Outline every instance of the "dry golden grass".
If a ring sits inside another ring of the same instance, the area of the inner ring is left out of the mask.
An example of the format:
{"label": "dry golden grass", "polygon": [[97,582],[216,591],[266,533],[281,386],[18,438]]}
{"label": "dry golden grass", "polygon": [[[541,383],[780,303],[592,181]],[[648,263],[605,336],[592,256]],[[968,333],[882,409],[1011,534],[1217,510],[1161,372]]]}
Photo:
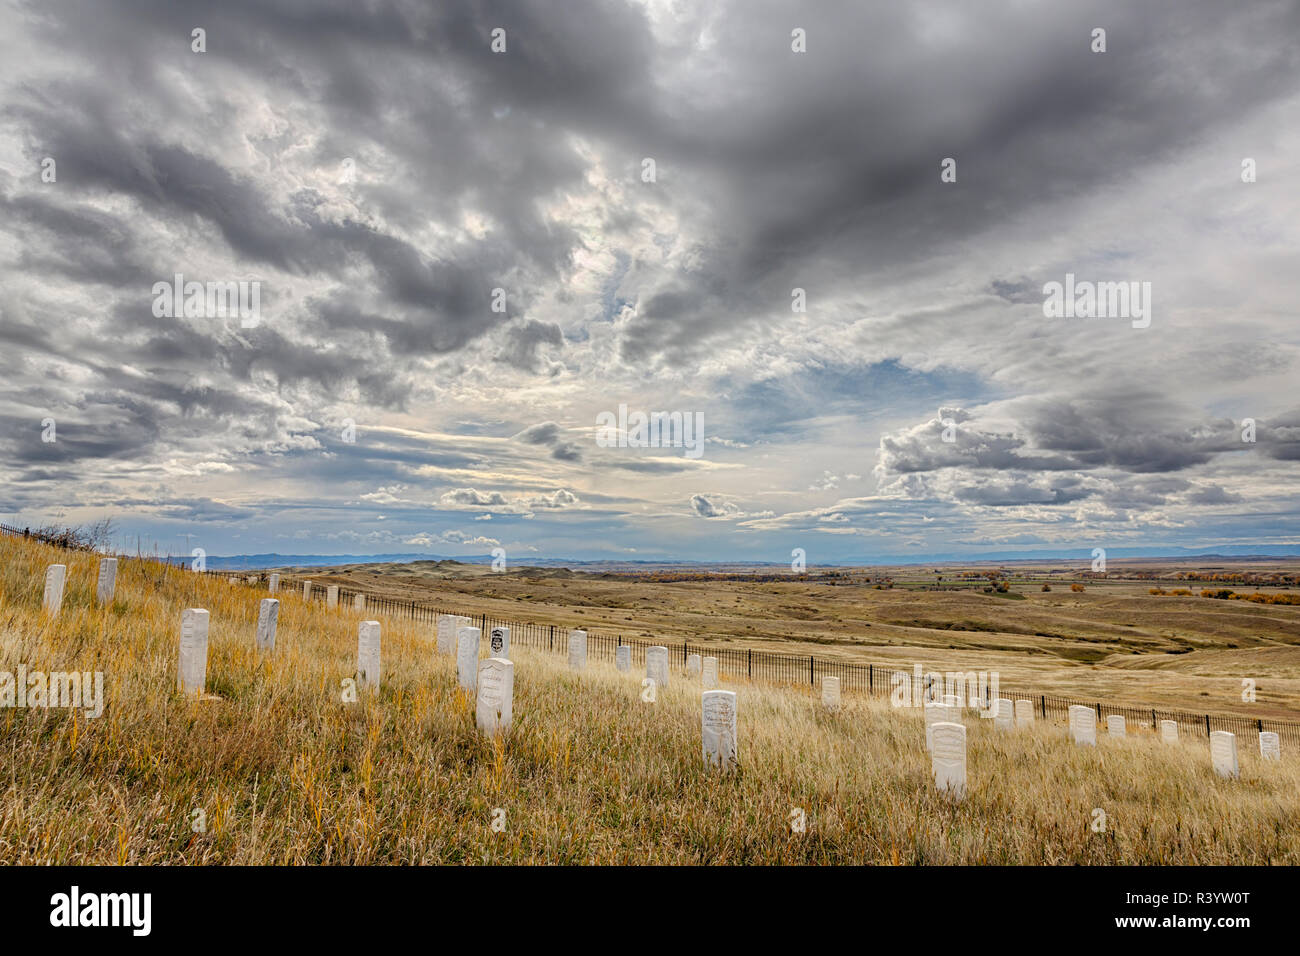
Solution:
{"label": "dry golden grass", "polygon": [[[583,675],[569,673],[563,656],[516,648],[515,726],[503,739],[477,734],[471,701],[457,688],[451,658],[437,656],[427,627],[383,620],[383,687],[353,706],[342,703],[339,683],[355,669],[357,615],[283,593],[276,652],[259,660],[252,639],[259,591],[146,562],[120,561],[117,600],[106,610],[92,606],[96,557],[5,539],[0,564],[0,669],[103,670],[108,701],[103,717],[88,721],[64,710],[0,710],[0,863],[626,863],[938,863],[1247,864],[1300,862],[1300,763],[1293,754],[1266,765],[1243,737],[1240,781],[1215,778],[1203,742],[1163,746],[1148,734],[1076,748],[1059,725],[1002,735],[969,716],[969,797],[957,805],[934,792],[920,714],[850,696],[839,713],[826,714],[806,689],[726,684],[738,692],[741,771],[727,777],[706,771],[700,758],[699,689],[678,676],[654,706],[641,702],[639,680],[595,659]],[[186,606],[205,606],[212,614],[207,688],[221,700],[182,699],[175,690],[179,619]],[[56,561],[70,566],[63,612],[51,623],[40,612],[43,569]],[[790,816],[796,806],[807,814],[807,833],[791,833]],[[1105,833],[1091,831],[1094,807],[1108,815]],[[505,809],[505,832],[491,830],[493,808]],[[206,833],[191,831],[196,808],[206,813]]]}
{"label": "dry golden grass", "polygon": [[[1011,583],[1011,596],[984,594],[978,590],[928,591],[903,586],[890,590],[780,580],[757,583],[718,581],[650,583],[623,576],[521,568],[497,575],[484,566],[419,561],[412,564],[315,568],[303,575],[322,585],[332,583],[404,600],[477,609],[494,617],[570,626],[668,644],[692,643],[905,667],[919,661],[927,671],[998,670],[1004,685],[1040,693],[1144,707],[1290,721],[1300,720],[1300,607],[1148,594],[1149,581],[1088,581],[1085,592],[1073,594],[1062,580],[1045,594],[1033,573]],[[1256,700],[1242,701],[1243,677],[1256,681]]]}

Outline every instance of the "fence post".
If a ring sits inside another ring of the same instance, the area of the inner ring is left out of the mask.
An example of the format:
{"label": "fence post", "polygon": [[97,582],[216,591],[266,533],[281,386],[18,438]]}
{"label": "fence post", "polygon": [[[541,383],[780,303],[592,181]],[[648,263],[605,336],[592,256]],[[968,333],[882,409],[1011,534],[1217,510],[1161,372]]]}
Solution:
{"label": "fence post", "polygon": [[1257,719],[1257,732],[1262,734],[1263,730],[1262,723],[1262,719]]}
{"label": "fence post", "polygon": [[874,693],[874,674],[873,665],[869,665],[869,692]]}
{"label": "fence post", "polygon": [[1205,716],[1205,725],[1207,734],[1207,738],[1211,736],[1210,723],[1210,717],[1207,713]]}
{"label": "fence post", "polygon": [[552,652],[554,649],[554,625],[549,625],[550,631],[549,648]]}
{"label": "fence post", "polygon": [[1101,712],[1101,706],[1100,702],[1095,703],[1096,714],[1099,723],[1101,720],[1102,715]]}
{"label": "fence post", "polygon": [[810,686],[815,686],[814,665],[814,661],[815,659],[813,655],[810,655]]}
{"label": "fence post", "polygon": [[747,675],[748,677],[752,678],[752,648],[748,650]]}
{"label": "fence post", "polygon": [[1153,708],[1151,712],[1152,723],[1152,727],[1153,731],[1158,730],[1158,725],[1156,717],[1156,713]]}
{"label": "fence post", "polygon": [[1040,695],[1040,703],[1041,713],[1044,720],[1045,720],[1047,716],[1046,714],[1045,695]]}

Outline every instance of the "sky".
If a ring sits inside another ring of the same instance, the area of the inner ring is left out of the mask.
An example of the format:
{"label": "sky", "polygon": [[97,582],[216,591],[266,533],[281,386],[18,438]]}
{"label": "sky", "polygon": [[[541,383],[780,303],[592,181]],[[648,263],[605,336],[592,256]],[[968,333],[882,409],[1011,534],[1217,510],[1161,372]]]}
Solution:
{"label": "sky", "polygon": [[[847,2],[507,0],[503,2],[0,0],[0,522],[22,526],[113,519],[118,542],[180,553],[427,554],[668,560],[862,562],[913,555],[1276,546],[1300,544],[1295,486],[1300,455],[1300,4],[1292,2]],[[177,273],[190,283],[248,282],[260,298],[241,315],[161,307]],[[1137,283],[1128,313],[1049,315],[1047,287],[1068,283]],[[678,413],[703,429],[697,447],[638,447],[614,426],[624,413]]]}

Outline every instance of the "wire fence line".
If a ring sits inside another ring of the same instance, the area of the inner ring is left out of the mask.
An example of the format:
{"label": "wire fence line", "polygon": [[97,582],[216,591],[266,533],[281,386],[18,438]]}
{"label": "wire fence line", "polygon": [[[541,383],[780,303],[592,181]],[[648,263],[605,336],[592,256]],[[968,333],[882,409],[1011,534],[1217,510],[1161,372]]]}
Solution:
{"label": "wire fence line", "polygon": [[[914,673],[900,664],[856,663],[749,649],[725,648],[687,642],[669,645],[663,643],[587,631],[588,655],[613,659],[619,646],[630,647],[634,663],[644,666],[645,652],[649,647],[668,646],[670,663],[681,672],[692,654],[717,658],[719,675],[777,684],[817,686],[822,677],[839,677],[842,691],[889,697],[896,685],[895,675],[903,675],[910,684]],[[1069,707],[1081,705],[1095,710],[1099,726],[1111,715],[1123,716],[1127,727],[1146,726],[1158,732],[1161,720],[1175,720],[1181,733],[1208,740],[1212,731],[1223,730],[1247,736],[1269,731],[1278,733],[1279,739],[1300,747],[1300,723],[1277,720],[1124,705],[1044,694],[999,684],[1000,697],[1030,700],[1039,719],[1068,721]],[[453,615],[471,619],[486,638],[492,627],[509,627],[510,642],[566,654],[568,628],[495,617],[482,612],[376,596],[339,586],[339,607],[350,607],[359,594],[365,599],[365,610],[435,625],[440,615]],[[281,575],[280,586],[301,592],[303,584],[311,579]],[[249,584],[268,585],[267,575],[237,576]],[[314,583],[307,597],[325,599],[326,587]],[[985,708],[992,706],[988,685],[984,687]]]}
{"label": "wire fence line", "polygon": [[[668,646],[670,663],[684,670],[690,654],[717,658],[719,675],[777,684],[816,686],[821,677],[838,677],[843,691],[886,697],[893,692],[899,673],[911,682],[914,674],[897,664],[855,663],[816,657],[685,643],[669,645],[612,634],[595,633],[585,628],[589,655],[613,659],[619,646],[630,647],[634,662],[644,666],[645,652],[649,647]],[[1161,720],[1174,720],[1180,732],[1208,740],[1212,730],[1227,730],[1241,736],[1275,731],[1281,740],[1300,747],[1300,722],[1131,706],[1044,694],[999,684],[999,695],[1011,699],[1030,699],[1040,719],[1067,720],[1070,706],[1086,706],[1095,710],[1099,726],[1110,715],[1123,716],[1128,726],[1147,726],[1158,732]],[[492,627],[510,627],[511,643],[567,653],[567,628],[489,616],[485,613],[377,596],[339,586],[338,599],[341,607],[351,606],[359,594],[365,599],[365,610],[434,625],[441,614],[470,618],[486,636]],[[0,533],[33,539],[69,549],[90,550],[69,531],[56,534],[41,533],[0,524]],[[233,578],[247,584],[269,587],[269,575],[264,572],[252,575],[226,570],[208,570],[208,574]],[[300,591],[311,579],[280,575],[281,589]],[[326,587],[314,584],[304,596],[325,599]],[[987,684],[984,692],[986,708],[991,705]]]}

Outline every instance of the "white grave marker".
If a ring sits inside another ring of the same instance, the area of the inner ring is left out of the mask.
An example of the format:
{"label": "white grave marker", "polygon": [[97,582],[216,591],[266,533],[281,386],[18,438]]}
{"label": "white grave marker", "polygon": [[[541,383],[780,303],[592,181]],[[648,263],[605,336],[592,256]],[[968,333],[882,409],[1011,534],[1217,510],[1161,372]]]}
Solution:
{"label": "white grave marker", "polygon": [[953,694],[945,694],[943,697],[943,705],[951,710],[954,708],[959,712],[960,712],[961,703],[959,695]]}
{"label": "white grave marker", "polygon": [[998,697],[996,704],[996,714],[994,720],[995,729],[1006,731],[1014,730],[1015,724],[1013,700]]}
{"label": "white grave marker", "polygon": [[1260,756],[1266,760],[1282,760],[1282,742],[1274,732],[1270,730],[1260,731]]}
{"label": "white grave marker", "polygon": [[304,581],[302,589],[303,593],[303,600],[309,600],[311,596],[312,582],[310,581]]}
{"label": "white grave marker", "polygon": [[687,677],[699,677],[701,670],[701,656],[698,654],[691,654],[687,656],[686,665]]}
{"label": "white grave marker", "polygon": [[378,687],[381,679],[381,626],[379,621],[370,620],[360,622],[358,632],[357,675],[359,688]]}
{"label": "white grave marker", "polygon": [[470,619],[466,617],[453,615],[439,615],[437,619],[437,650],[439,654],[446,654],[455,656],[457,651],[457,634],[460,628],[471,626]]}
{"label": "white grave marker", "polygon": [[327,588],[327,608],[334,608],[338,607],[339,589],[337,585],[329,585]]}
{"label": "white grave marker", "polygon": [[209,613],[206,609],[191,608],[183,610],[182,615],[178,675],[178,688],[183,695],[202,694],[205,684],[208,643]]}
{"label": "white grave marker", "polygon": [[354,612],[364,613],[366,605],[366,599],[364,594],[359,593],[354,596],[353,605]]}
{"label": "white grave marker", "polygon": [[476,689],[481,637],[481,629],[473,627],[460,627],[457,632],[457,669],[459,686],[471,691]]}
{"label": "white grave marker", "polygon": [[502,626],[495,626],[489,630],[489,644],[488,651],[490,657],[509,659],[510,637],[510,628]]}
{"label": "white grave marker", "polygon": [[718,767],[725,773],[736,766],[738,757],[737,736],[737,709],[735,692],[720,690],[709,690],[702,693],[702,731],[703,755],[706,767]]}
{"label": "white grave marker", "polygon": [[436,622],[436,633],[437,653],[442,654],[452,653],[456,616],[443,614],[438,616]]}
{"label": "white grave marker", "polygon": [[703,689],[708,690],[717,688],[719,682],[718,673],[718,658],[709,656],[702,659],[701,681]]}
{"label": "white grave marker", "polygon": [[1178,740],[1178,726],[1175,720],[1160,720],[1160,733],[1162,741],[1168,743],[1176,743]]}
{"label": "white grave marker", "polygon": [[657,688],[666,689],[669,685],[668,648],[664,646],[652,646],[646,650],[646,677],[654,680]]}
{"label": "white grave marker", "polygon": [[967,778],[966,729],[964,725],[940,720],[931,727],[932,740],[931,755],[936,788],[941,792],[949,793],[959,799],[965,796]]}
{"label": "white grave marker", "polygon": [[1220,776],[1236,779],[1240,777],[1236,740],[1235,734],[1224,731],[1213,731],[1210,735],[1210,746],[1214,771]]}
{"label": "white grave marker", "polygon": [[476,720],[478,729],[487,734],[505,733],[509,731],[512,720],[513,664],[510,660],[499,657],[491,657],[478,662]]}
{"label": "white grave marker", "polygon": [[840,677],[824,676],[822,683],[822,703],[825,708],[833,711],[839,709],[841,697]]}
{"label": "white grave marker", "polygon": [[1076,744],[1096,746],[1096,714],[1092,707],[1080,705],[1070,705],[1069,710],[1069,726],[1071,737]]}
{"label": "white grave marker", "polygon": [[1121,715],[1112,715],[1107,715],[1107,728],[1109,736],[1113,737],[1124,738],[1126,735],[1126,719]]}
{"label": "white grave marker", "polygon": [[44,587],[43,608],[52,616],[58,616],[63,601],[66,576],[66,565],[60,564],[53,564],[48,567],[45,576]]}
{"label": "white grave marker", "polygon": [[117,558],[102,558],[99,565],[96,594],[96,603],[100,605],[107,605],[114,599],[117,570]]}
{"label": "white grave marker", "polygon": [[630,671],[631,665],[631,648],[625,645],[621,645],[616,648],[616,667],[619,671],[626,672]]}
{"label": "white grave marker", "polygon": [[256,631],[256,645],[259,650],[272,651],[275,646],[278,621],[278,614],[280,603],[277,598],[262,599],[260,603]]}
{"label": "white grave marker", "polygon": [[280,582],[280,573],[271,573],[269,577],[268,586],[269,593],[273,594],[278,593]]}
{"label": "white grave marker", "polygon": [[1259,734],[1259,743],[1261,758],[1268,760],[1280,760],[1280,742],[1279,735],[1275,732],[1264,731]]}
{"label": "white grave marker", "polygon": [[1032,701],[1025,699],[1017,699],[1015,702],[1015,718],[1017,726],[1027,726],[1033,724],[1034,720],[1034,710]]}
{"label": "white grave marker", "polygon": [[570,670],[581,671],[585,670],[587,661],[587,634],[585,630],[571,630],[568,639],[568,665]]}

